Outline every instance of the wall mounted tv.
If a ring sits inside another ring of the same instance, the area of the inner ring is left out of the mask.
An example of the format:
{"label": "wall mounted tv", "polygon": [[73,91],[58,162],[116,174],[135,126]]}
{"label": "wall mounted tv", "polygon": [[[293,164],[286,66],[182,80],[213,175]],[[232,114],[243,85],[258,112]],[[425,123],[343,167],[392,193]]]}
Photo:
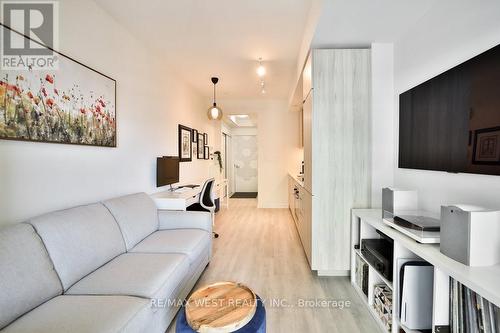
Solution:
{"label": "wall mounted tv", "polygon": [[433,170],[452,172],[500,175],[500,45],[491,49],[425,82],[399,95],[399,168]]}

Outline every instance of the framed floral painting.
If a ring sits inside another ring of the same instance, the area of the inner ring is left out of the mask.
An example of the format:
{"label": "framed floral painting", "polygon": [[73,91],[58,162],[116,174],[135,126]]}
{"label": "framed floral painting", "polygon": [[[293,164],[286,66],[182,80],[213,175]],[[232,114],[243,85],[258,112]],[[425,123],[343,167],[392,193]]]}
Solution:
{"label": "framed floral painting", "polygon": [[0,139],[54,143],[117,147],[116,118],[116,81],[109,77],[71,58],[37,42],[3,25],[0,25],[0,35],[7,29],[25,42],[33,42],[54,52],[58,59],[58,69],[46,70],[29,68],[25,70],[6,70],[0,69]]}

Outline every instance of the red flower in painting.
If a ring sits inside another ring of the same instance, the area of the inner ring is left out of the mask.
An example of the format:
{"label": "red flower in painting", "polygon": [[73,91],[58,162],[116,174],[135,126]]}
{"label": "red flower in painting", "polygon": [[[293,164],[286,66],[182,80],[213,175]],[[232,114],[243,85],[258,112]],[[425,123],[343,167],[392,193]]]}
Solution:
{"label": "red flower in painting", "polygon": [[59,96],[59,94],[58,90],[54,88],[54,93]]}
{"label": "red flower in painting", "polygon": [[31,91],[30,90],[27,94],[30,99],[33,99],[34,96],[33,95]]}
{"label": "red flower in painting", "polygon": [[49,74],[47,74],[45,80],[50,83],[52,84],[54,83],[54,79],[53,76],[52,76]]}
{"label": "red flower in painting", "polygon": [[101,112],[101,108],[98,104],[96,107],[96,111],[99,115]]}
{"label": "red flower in painting", "polygon": [[103,108],[107,106],[106,105],[102,99],[100,99],[99,102],[100,104]]}
{"label": "red flower in painting", "polygon": [[83,108],[81,108],[80,111],[81,114],[86,114],[86,110]]}
{"label": "red flower in painting", "polygon": [[46,89],[43,87],[41,90],[45,98],[46,97],[48,96]]}
{"label": "red flower in painting", "polygon": [[6,90],[8,91],[12,91],[18,93],[20,93],[21,90],[20,89],[18,86],[7,84],[6,86]]}
{"label": "red flower in painting", "polygon": [[54,102],[53,99],[49,98],[46,100],[46,104],[47,106],[52,108],[54,106]]}

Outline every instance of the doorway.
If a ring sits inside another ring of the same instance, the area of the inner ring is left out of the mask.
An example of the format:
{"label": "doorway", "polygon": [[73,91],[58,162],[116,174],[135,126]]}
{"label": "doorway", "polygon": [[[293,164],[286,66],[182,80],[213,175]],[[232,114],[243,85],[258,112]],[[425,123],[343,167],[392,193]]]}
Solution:
{"label": "doorway", "polygon": [[256,198],[258,194],[258,161],[257,136],[248,134],[236,135],[233,132],[233,159],[234,181],[234,193],[230,198]]}

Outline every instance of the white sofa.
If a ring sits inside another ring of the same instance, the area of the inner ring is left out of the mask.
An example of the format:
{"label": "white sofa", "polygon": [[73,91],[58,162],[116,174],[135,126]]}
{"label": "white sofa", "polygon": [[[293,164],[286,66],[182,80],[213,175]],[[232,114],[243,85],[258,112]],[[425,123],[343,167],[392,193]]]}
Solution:
{"label": "white sofa", "polygon": [[159,211],[149,196],[143,192],[98,203],[50,213],[22,223],[0,229],[0,332],[40,332],[44,333],[69,332],[165,332],[179,308],[180,301],[186,297],[210,261],[212,242],[212,225],[210,213]]}

